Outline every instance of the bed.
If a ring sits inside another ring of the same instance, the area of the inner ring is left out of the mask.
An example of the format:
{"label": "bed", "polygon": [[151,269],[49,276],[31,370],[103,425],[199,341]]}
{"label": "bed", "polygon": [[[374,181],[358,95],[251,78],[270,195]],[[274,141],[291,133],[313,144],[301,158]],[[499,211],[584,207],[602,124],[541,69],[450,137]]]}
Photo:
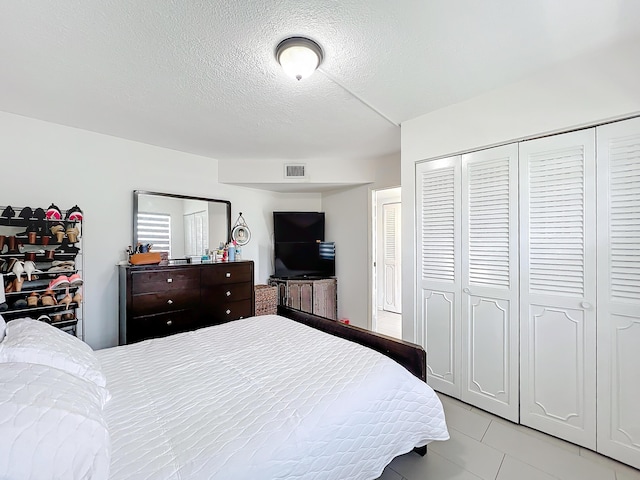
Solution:
{"label": "bed", "polygon": [[[55,430],[70,418],[58,419],[53,411],[52,428],[44,428],[40,441],[53,460],[44,459],[38,468],[66,468],[63,478],[195,480],[211,479],[377,479],[386,465],[396,456],[436,440],[447,440],[448,434],[441,405],[435,393],[424,383],[424,351],[416,346],[292,310],[280,308],[279,315],[255,317],[167,337],[93,352],[93,367],[81,372],[74,366],[69,373],[93,386],[81,390],[102,407],[100,412],[85,408],[70,407],[75,416],[85,417],[72,421],[66,447]],[[20,379],[7,373],[9,364],[25,378],[32,374],[2,349],[12,335],[10,330],[0,346],[0,381],[9,376],[9,391],[22,393]],[[18,446],[0,455],[0,476],[8,471],[16,474],[5,478],[53,478],[46,475],[27,477],[14,463],[25,456],[19,449],[30,449],[18,441]],[[26,400],[17,408],[0,407],[0,431],[5,439],[21,435],[10,412],[22,412]],[[40,396],[35,418],[48,420],[53,408]],[[71,388],[72,397],[55,401],[59,404],[79,402],[76,388]],[[88,452],[68,457],[72,442]],[[51,372],[37,372],[33,378],[50,380]],[[61,371],[66,365],[53,365]]]}

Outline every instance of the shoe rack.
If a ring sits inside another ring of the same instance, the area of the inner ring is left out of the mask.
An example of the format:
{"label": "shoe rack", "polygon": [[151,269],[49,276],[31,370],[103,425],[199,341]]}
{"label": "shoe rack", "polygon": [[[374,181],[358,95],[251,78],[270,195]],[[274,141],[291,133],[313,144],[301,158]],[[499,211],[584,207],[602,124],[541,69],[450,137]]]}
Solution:
{"label": "shoe rack", "polygon": [[82,279],[83,264],[82,245],[82,211],[76,206],[69,210],[60,210],[53,205],[47,210],[40,208],[0,206],[0,273],[4,289],[4,302],[0,302],[0,313],[6,321],[27,317],[47,322],[82,339],[84,338],[83,324]]}

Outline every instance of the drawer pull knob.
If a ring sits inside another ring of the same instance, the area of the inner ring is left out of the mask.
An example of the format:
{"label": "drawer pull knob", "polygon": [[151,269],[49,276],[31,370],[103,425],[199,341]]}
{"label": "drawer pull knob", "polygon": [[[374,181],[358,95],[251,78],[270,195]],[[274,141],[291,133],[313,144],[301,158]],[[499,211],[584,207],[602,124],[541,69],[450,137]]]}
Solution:
{"label": "drawer pull knob", "polygon": [[226,313],[228,316],[231,312],[231,310],[227,309],[226,312]]}
{"label": "drawer pull knob", "polygon": [[173,302],[170,298],[168,301],[167,299],[167,304],[171,305],[172,303],[173,305]]}
{"label": "drawer pull knob", "polygon": [[231,292],[229,291],[227,291],[226,294],[227,297],[231,295]]}
{"label": "drawer pull knob", "polygon": [[226,278],[230,278],[231,277],[231,273],[229,272],[226,273]]}
{"label": "drawer pull knob", "polygon": [[167,320],[166,324],[167,326],[171,326],[173,322],[171,321],[173,320]]}
{"label": "drawer pull knob", "polygon": [[167,278],[167,283],[172,283],[173,279],[171,278]]}

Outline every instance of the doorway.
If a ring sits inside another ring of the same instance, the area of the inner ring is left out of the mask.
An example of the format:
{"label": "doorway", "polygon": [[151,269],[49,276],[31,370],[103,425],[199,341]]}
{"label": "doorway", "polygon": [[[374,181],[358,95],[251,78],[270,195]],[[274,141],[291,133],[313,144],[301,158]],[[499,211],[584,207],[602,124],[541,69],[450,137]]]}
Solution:
{"label": "doorway", "polygon": [[372,288],[372,329],[376,332],[402,339],[401,282],[402,275],[401,262],[401,187],[372,191],[372,251],[373,255]]}

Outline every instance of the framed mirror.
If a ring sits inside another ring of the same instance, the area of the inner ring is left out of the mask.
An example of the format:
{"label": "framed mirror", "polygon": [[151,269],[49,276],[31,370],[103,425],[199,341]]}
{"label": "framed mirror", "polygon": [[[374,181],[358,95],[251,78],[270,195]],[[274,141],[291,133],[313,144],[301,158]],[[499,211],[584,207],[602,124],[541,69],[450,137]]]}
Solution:
{"label": "framed mirror", "polygon": [[231,201],[136,190],[133,193],[133,245],[142,244],[152,244],[152,251],[167,252],[170,259],[177,259],[205,255],[211,250],[217,249],[221,242],[228,243],[230,239],[231,227]]}

